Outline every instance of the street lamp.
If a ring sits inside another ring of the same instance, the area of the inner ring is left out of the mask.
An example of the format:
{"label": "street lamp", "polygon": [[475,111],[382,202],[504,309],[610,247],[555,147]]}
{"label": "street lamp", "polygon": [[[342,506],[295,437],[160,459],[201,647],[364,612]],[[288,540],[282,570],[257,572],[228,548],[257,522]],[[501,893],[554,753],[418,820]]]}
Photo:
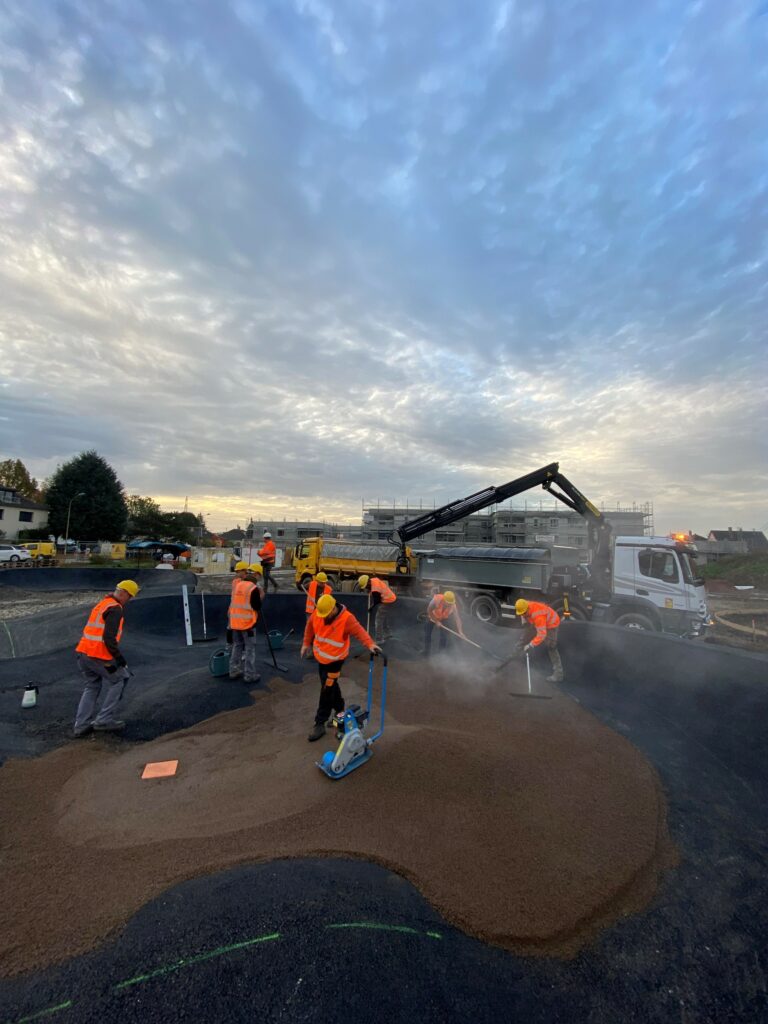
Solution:
{"label": "street lamp", "polygon": [[85,492],[78,492],[69,501],[65,535],[65,561],[67,560],[68,554],[69,528],[70,522],[71,508],[74,501],[78,498],[85,496]]}

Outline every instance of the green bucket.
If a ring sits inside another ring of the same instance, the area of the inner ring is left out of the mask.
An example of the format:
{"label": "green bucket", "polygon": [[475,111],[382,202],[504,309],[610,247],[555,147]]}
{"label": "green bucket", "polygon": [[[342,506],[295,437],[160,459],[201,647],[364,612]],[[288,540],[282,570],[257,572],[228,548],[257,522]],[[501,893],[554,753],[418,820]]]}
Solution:
{"label": "green bucket", "polygon": [[270,645],[273,650],[279,650],[283,648],[284,635],[280,632],[276,630],[270,630],[268,634]]}
{"label": "green bucket", "polygon": [[229,674],[230,652],[225,648],[214,651],[209,660],[209,667],[211,674],[215,677],[221,677]]}

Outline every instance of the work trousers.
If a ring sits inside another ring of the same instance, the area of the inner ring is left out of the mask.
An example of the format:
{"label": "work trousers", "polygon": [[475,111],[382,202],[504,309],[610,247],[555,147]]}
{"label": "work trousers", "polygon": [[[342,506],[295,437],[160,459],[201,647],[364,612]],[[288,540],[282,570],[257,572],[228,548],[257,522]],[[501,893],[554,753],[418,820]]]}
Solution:
{"label": "work trousers", "polygon": [[374,638],[377,643],[383,642],[389,634],[387,623],[387,606],[382,602],[378,602],[373,609],[374,625]]}
{"label": "work trousers", "polygon": [[254,629],[238,630],[232,629],[232,645],[230,657],[229,674],[231,679],[243,677],[245,682],[258,682],[258,675],[256,669],[256,651]]}
{"label": "work trousers", "polygon": [[327,664],[318,662],[318,667],[320,679],[320,693],[319,702],[315,718],[315,725],[325,724],[334,713],[341,713],[345,708],[345,702],[340,689],[338,678],[344,664],[344,659]]}
{"label": "work trousers", "polygon": [[[543,643],[539,647],[544,646],[547,651],[552,668],[552,679],[556,682],[562,682],[564,676],[564,672],[562,662],[558,648],[558,637],[559,627],[548,630]],[[536,634],[535,628],[531,626],[527,628],[527,638],[524,642],[529,642]]]}
{"label": "work trousers", "polygon": [[424,644],[424,652],[428,657],[431,653],[431,642],[433,629],[437,628],[440,636],[439,645],[439,650],[443,651],[447,646],[451,635],[444,629],[436,626],[430,618],[425,619]]}
{"label": "work trousers", "polygon": [[[125,668],[118,668],[112,673],[106,672],[108,662],[77,652],[78,667],[85,681],[85,686],[77,709],[74,730],[78,731],[94,724],[103,725],[115,721],[117,706],[122,697],[124,688],[129,675]],[[105,696],[100,710],[96,713],[97,704],[104,684],[106,684]]]}
{"label": "work trousers", "polygon": [[268,562],[262,562],[264,586],[264,593],[266,596],[270,582],[276,592],[278,589],[278,585],[275,579],[273,579],[271,574],[274,567],[274,563]]}

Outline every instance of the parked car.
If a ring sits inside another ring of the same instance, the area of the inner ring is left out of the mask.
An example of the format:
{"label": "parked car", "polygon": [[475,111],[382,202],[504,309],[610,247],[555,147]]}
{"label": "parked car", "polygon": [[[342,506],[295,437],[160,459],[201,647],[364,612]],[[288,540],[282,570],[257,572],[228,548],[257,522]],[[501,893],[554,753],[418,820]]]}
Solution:
{"label": "parked car", "polygon": [[0,562],[9,562],[14,564],[32,561],[29,551],[23,546],[18,546],[8,543],[0,543]]}
{"label": "parked car", "polygon": [[56,554],[55,546],[52,542],[32,541],[24,542],[24,547],[34,561],[41,559],[55,558]]}

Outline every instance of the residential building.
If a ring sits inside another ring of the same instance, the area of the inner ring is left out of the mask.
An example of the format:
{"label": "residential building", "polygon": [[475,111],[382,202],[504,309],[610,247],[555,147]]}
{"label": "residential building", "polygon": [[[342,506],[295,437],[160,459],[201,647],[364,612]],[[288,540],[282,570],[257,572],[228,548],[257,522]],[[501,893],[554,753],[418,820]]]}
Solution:
{"label": "residential building", "polygon": [[15,489],[0,487],[0,535],[10,542],[18,539],[19,533],[23,531],[43,528],[47,526],[48,520],[48,509],[45,505],[29,500],[18,493]]}
{"label": "residential building", "polygon": [[707,539],[712,542],[731,544],[735,542],[745,544],[748,553],[768,553],[768,539],[762,531],[756,530],[744,530],[740,528],[735,529],[730,527],[726,530],[710,530]]}

